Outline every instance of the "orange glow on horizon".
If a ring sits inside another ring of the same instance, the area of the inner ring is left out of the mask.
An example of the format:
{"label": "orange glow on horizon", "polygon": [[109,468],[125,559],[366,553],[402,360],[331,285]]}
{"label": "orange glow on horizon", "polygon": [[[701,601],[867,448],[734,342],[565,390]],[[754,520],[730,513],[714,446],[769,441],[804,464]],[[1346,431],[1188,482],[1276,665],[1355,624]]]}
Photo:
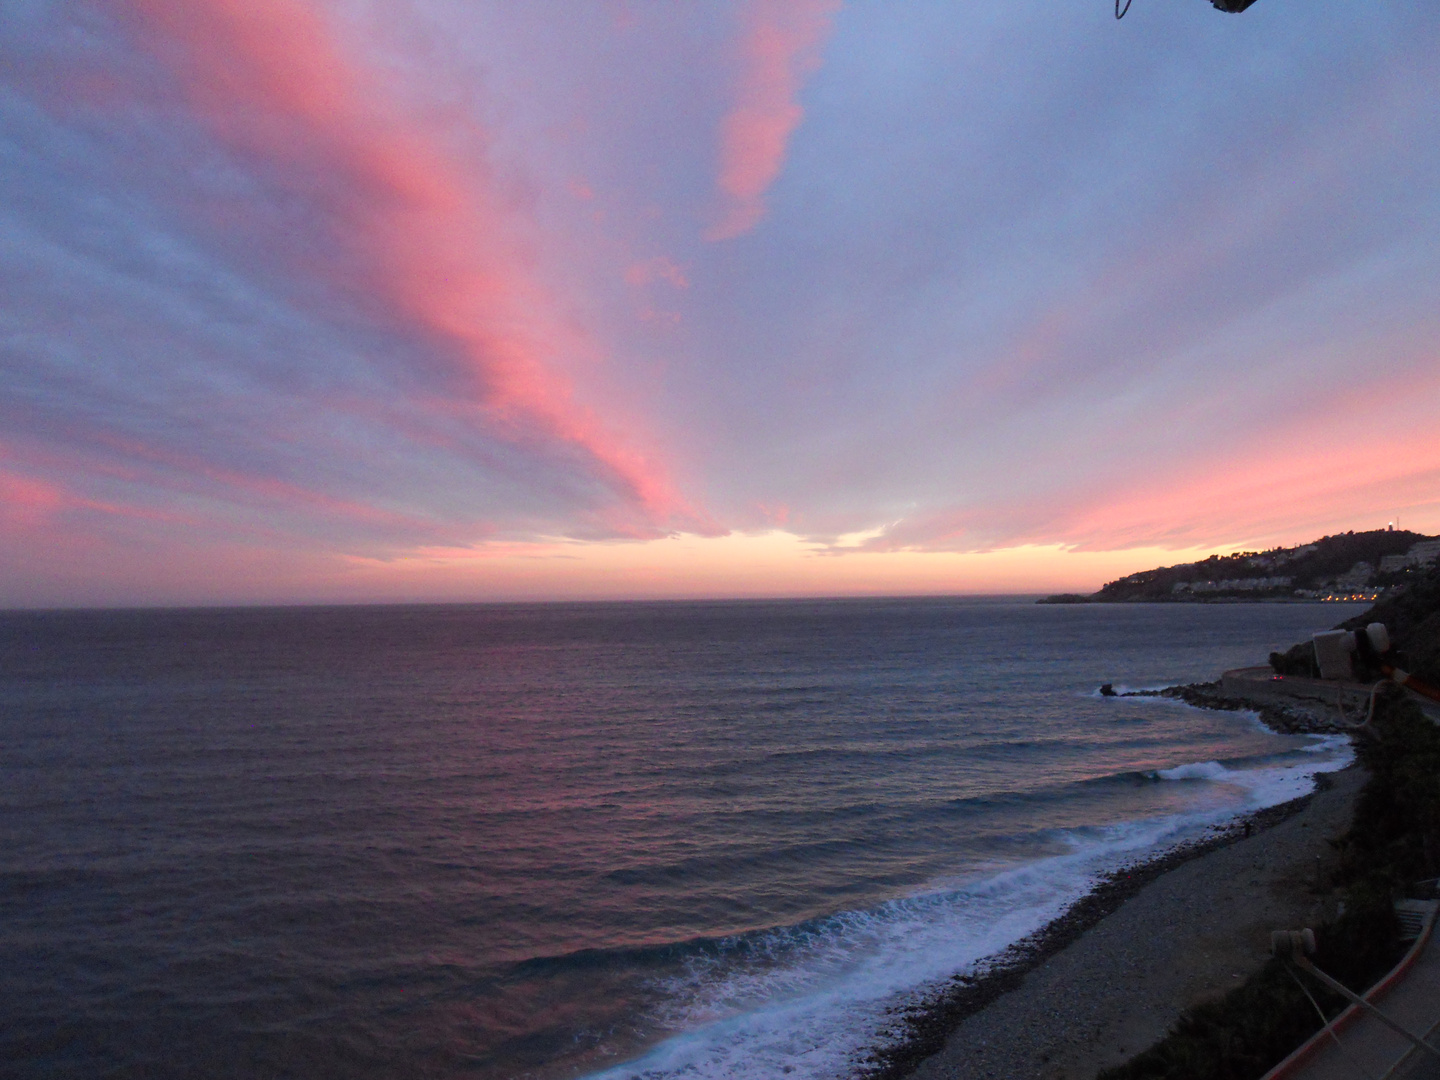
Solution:
{"label": "orange glow on horizon", "polygon": [[1104,581],[1155,565],[1201,559],[1210,551],[1144,548],[1118,552],[1074,552],[1055,546],[1029,546],[979,553],[923,552],[869,553],[857,547],[836,550],[781,530],[716,538],[684,535],[639,543],[579,543],[562,540],[452,548],[423,548],[389,558],[348,557],[344,574],[356,594],[412,598],[487,599],[569,599],[732,598],[978,594],[1024,594],[1095,590]]}

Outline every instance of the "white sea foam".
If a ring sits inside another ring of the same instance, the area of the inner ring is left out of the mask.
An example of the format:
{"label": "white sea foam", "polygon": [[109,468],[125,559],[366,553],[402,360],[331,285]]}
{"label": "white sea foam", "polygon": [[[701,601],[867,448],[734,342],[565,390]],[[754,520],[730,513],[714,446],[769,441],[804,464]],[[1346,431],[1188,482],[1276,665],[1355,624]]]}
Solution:
{"label": "white sea foam", "polygon": [[1157,771],[1156,775],[1160,778],[1170,780],[1185,780],[1189,779],[1220,780],[1228,778],[1232,775],[1231,771],[1215,761],[1192,763]]}
{"label": "white sea foam", "polygon": [[[1353,758],[1349,736],[1341,734],[1311,735],[1306,737],[1314,740],[1311,744],[1300,748],[1301,752],[1312,753],[1339,754],[1345,755],[1344,763],[1348,765]],[[1334,771],[1329,768],[1324,768],[1316,771]],[[1335,768],[1344,768],[1343,764]]]}
{"label": "white sea foam", "polygon": [[675,1077],[739,1080],[831,1080],[851,1074],[859,1057],[893,1031],[895,1010],[939,988],[952,975],[983,969],[985,962],[1056,918],[1109,871],[1201,835],[1211,826],[1309,792],[1315,773],[1343,768],[1353,757],[1347,738],[1331,735],[1305,747],[1306,759],[1255,769],[1229,768],[1213,761],[1182,765],[1156,773],[1160,778],[1215,784],[1215,798],[1198,800],[1191,812],[1065,833],[1067,853],[1000,870],[964,884],[929,890],[865,912],[846,912],[807,927],[778,930],[753,943],[744,963],[724,953],[696,959],[689,970],[664,988],[672,1005],[658,1019],[676,1033],[637,1060],[596,1073],[593,1080],[664,1080]]}

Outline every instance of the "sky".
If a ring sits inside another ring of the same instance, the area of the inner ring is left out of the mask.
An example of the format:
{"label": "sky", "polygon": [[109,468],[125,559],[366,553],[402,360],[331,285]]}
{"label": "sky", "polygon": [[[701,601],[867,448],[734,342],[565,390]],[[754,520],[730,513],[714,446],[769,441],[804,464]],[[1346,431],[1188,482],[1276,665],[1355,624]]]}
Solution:
{"label": "sky", "polygon": [[1136,569],[1386,525],[1440,533],[1440,11],[1435,0],[1261,0],[1242,16],[1219,13],[1203,0],[1137,0],[1119,23],[1109,1],[595,0],[6,0],[0,23],[0,607],[1088,591]]}

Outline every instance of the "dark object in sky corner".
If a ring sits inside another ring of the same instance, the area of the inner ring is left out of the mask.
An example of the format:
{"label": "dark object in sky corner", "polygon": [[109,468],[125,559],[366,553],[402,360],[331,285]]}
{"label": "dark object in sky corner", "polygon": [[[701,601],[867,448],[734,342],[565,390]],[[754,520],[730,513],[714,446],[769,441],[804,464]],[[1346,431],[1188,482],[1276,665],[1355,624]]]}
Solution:
{"label": "dark object in sky corner", "polygon": [[[1228,13],[1239,13],[1244,11],[1256,1],[1254,0],[1211,0],[1212,4],[1217,10]],[[1115,0],[1115,16],[1117,20],[1123,18],[1129,9],[1132,0]]]}

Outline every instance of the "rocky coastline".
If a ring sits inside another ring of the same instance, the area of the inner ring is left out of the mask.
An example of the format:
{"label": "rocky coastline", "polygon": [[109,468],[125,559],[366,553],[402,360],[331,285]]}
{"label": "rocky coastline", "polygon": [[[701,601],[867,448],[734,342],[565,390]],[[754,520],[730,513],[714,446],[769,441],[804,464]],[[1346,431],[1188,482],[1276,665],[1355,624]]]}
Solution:
{"label": "rocky coastline", "polygon": [[1344,734],[1351,729],[1336,722],[1333,710],[1317,704],[1262,702],[1225,693],[1219,681],[1169,687],[1159,690],[1130,691],[1115,695],[1125,697],[1161,697],[1182,701],[1194,707],[1222,711],[1243,711],[1255,713],[1266,726],[1281,734]]}

